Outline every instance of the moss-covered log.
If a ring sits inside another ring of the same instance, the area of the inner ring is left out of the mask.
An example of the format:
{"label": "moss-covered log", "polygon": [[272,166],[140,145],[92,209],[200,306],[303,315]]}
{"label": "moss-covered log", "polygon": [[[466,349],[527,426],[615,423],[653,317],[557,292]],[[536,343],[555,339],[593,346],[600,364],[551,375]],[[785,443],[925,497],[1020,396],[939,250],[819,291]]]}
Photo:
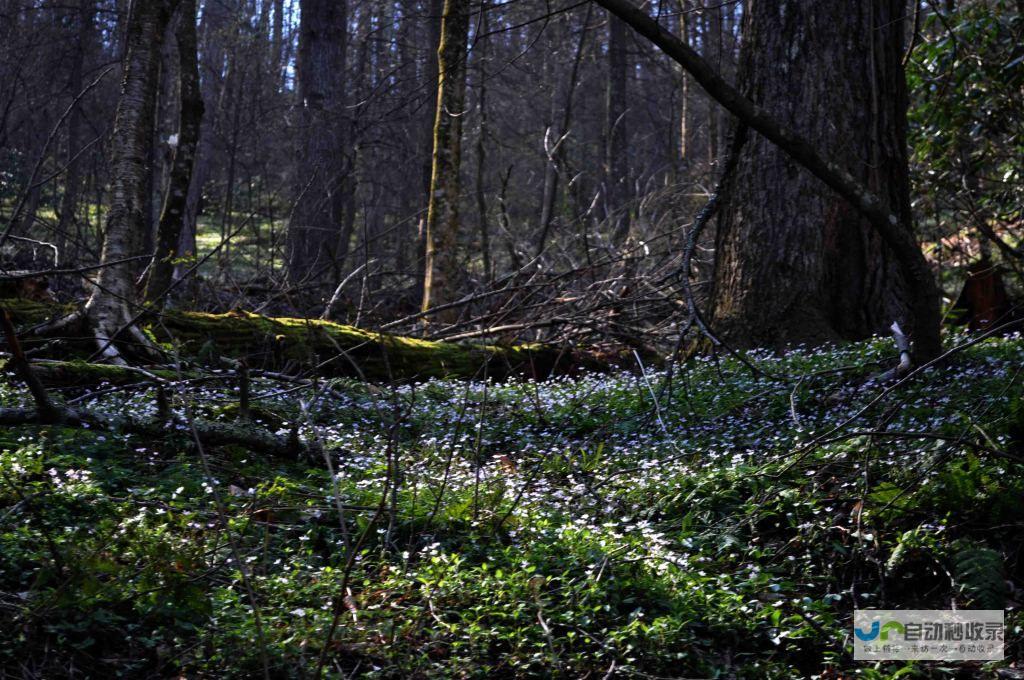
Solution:
{"label": "moss-covered log", "polygon": [[[129,366],[121,366],[106,364],[92,363],[81,360],[64,361],[47,359],[32,361],[32,369],[45,387],[84,387],[103,383],[115,386],[130,385],[165,380],[169,382],[183,378],[188,379],[200,378],[201,374],[190,371],[181,374],[174,369],[158,368],[144,370]],[[6,361],[0,358],[0,371],[5,371]]]}
{"label": "moss-covered log", "polygon": [[275,434],[267,430],[248,423],[227,423],[198,420],[187,422],[176,420],[143,419],[126,414],[116,415],[96,411],[61,408],[54,417],[46,417],[33,408],[0,408],[0,425],[7,426],[38,425],[59,425],[67,427],[83,427],[105,431],[139,435],[153,441],[165,439],[171,431],[181,436],[198,439],[201,444],[211,446],[237,445],[269,455],[296,458],[310,451],[310,446],[293,436]]}
{"label": "moss-covered log", "polygon": [[[244,359],[252,368],[295,373],[310,371],[329,377],[350,377],[377,382],[420,380],[437,377],[489,377],[501,380],[515,375],[537,378],[578,372],[582,369],[599,370],[606,366],[601,360],[574,349],[535,344],[508,346],[441,342],[391,335],[321,320],[289,318],[274,318],[243,312],[220,314],[168,311],[143,321],[143,329],[170,353],[177,351],[188,361],[216,365],[223,359]],[[95,350],[95,344],[86,335],[86,328],[61,328],[62,341],[24,336],[22,342],[31,355],[62,359],[85,358]],[[21,333],[69,312],[69,307],[20,299],[0,300],[0,307],[8,310]],[[71,371],[75,368],[69,363],[60,370]]]}

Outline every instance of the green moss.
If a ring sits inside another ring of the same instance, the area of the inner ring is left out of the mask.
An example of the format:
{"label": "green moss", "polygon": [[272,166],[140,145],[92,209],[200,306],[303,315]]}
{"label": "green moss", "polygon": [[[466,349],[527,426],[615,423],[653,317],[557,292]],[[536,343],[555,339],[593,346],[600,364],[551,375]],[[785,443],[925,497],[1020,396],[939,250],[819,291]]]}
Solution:
{"label": "green moss", "polygon": [[175,339],[188,354],[212,353],[213,357],[246,358],[251,365],[272,368],[315,368],[322,375],[365,378],[371,381],[420,379],[451,376],[489,376],[500,379],[516,373],[542,376],[551,373],[561,360],[577,359],[557,348],[534,344],[509,347],[448,343],[386,334],[331,322],[312,319],[266,317],[245,312],[218,313],[174,312],[166,315],[162,325],[171,337],[159,339]]}
{"label": "green moss", "polygon": [[54,303],[47,303],[19,298],[0,299],[0,308],[9,312],[13,323],[17,326],[35,325],[57,317],[71,313],[75,309],[74,305],[62,305]]}
{"label": "green moss", "polygon": [[[92,363],[82,360],[73,361],[49,361],[35,364],[33,369],[45,385],[66,387],[92,385],[100,383],[109,383],[113,385],[123,385],[144,382],[148,379],[139,372],[130,368],[105,364]],[[152,369],[147,371],[161,379],[172,380],[181,377],[177,371],[169,369]],[[195,377],[192,373],[185,377]]]}
{"label": "green moss", "polygon": [[[561,348],[533,343],[513,346],[442,342],[392,335],[316,319],[268,317],[241,311],[222,314],[170,311],[161,314],[158,322],[147,322],[142,330],[163,348],[178,347],[184,358],[218,366],[222,359],[245,359],[251,367],[280,371],[315,370],[319,375],[382,381],[402,381],[449,377],[489,377],[500,380],[516,374],[540,378],[581,368],[602,369],[600,362]],[[72,311],[73,307],[17,299],[0,301],[0,305],[11,310],[17,326],[24,328]],[[98,367],[95,373],[78,363],[62,367],[54,376],[54,382],[79,384],[81,380],[106,381],[118,383],[138,381],[138,375],[111,367]],[[82,327],[78,341],[64,344],[47,355],[62,359],[89,357],[95,348]],[[24,340],[26,346],[38,346],[40,341]]]}

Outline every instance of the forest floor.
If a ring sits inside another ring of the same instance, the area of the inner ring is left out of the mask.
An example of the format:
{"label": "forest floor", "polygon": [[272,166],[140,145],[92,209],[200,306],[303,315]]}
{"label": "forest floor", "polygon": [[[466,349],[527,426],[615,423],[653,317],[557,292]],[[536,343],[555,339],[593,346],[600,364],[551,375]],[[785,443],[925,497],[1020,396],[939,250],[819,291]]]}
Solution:
{"label": "forest floor", "polygon": [[[668,388],[664,373],[651,370],[503,384],[439,380],[387,388],[340,380],[310,388],[253,380],[253,419],[283,434],[296,422],[302,437],[322,444],[323,455],[292,461],[234,447],[196,448],[185,425],[159,440],[56,426],[0,429],[0,677],[263,677],[315,677],[322,652],[328,677],[906,677],[1007,677],[1024,656],[1019,608],[1024,580],[1024,465],[1009,458],[1024,456],[1024,338],[987,339],[955,354],[947,364],[915,374],[898,387],[865,381],[893,360],[891,341],[881,340],[834,349],[751,355],[775,377],[758,376],[734,360],[698,359],[679,369]],[[856,607],[947,608],[1008,608],[1006,661],[994,664],[856,663],[851,658],[851,617]],[[182,418],[237,418],[237,393],[216,382],[178,384],[169,404]],[[155,391],[138,387],[61,394],[95,410],[156,413]],[[29,405],[29,396],[12,381],[0,382],[0,406]]]}

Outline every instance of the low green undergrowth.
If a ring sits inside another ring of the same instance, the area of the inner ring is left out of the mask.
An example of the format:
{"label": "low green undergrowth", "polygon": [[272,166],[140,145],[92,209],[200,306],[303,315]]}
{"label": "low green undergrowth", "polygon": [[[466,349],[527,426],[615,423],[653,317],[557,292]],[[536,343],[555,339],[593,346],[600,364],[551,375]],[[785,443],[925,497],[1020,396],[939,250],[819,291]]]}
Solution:
{"label": "low green undergrowth", "polygon": [[[0,677],[314,677],[765,677],[990,677],[1024,655],[1020,641],[1021,533],[1024,523],[1024,419],[1024,340],[989,339],[892,389],[865,381],[893,356],[887,341],[777,356],[756,353],[752,358],[776,377],[762,377],[731,361],[696,360],[674,374],[627,372],[537,383],[437,381],[376,390],[342,382],[312,387],[253,381],[254,412],[270,427],[285,433],[294,425],[323,451],[306,460],[283,460],[235,447],[197,450],[184,426],[171,425],[161,441],[80,429],[29,426],[0,431]],[[952,606],[1007,609],[1007,661],[997,664],[857,664],[850,655],[853,608],[948,608]],[[236,391],[220,382],[182,384],[170,405],[181,417],[237,418]],[[58,396],[98,410],[156,412],[151,389],[115,387],[89,397],[71,388]],[[28,397],[10,381],[0,387],[2,405],[24,405]]]}

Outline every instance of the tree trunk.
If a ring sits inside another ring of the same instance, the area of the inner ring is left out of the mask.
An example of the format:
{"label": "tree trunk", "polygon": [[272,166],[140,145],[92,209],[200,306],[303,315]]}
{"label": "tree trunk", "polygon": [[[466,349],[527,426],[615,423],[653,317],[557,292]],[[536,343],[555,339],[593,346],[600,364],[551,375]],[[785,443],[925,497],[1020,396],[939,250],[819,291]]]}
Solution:
{"label": "tree trunk", "polygon": [[[76,226],[76,213],[82,180],[80,152],[82,144],[82,121],[81,102],[73,106],[67,120],[66,171],[58,225],[58,237],[60,244],[60,262],[74,262],[77,258],[70,251],[73,244],[77,245],[78,239],[72,234]],[[69,86],[72,96],[78,96],[83,86],[83,71],[93,26],[93,0],[80,0],[77,15],[78,27]]]}
{"label": "tree trunk", "polygon": [[335,0],[303,0],[301,6],[297,71],[299,126],[296,165],[296,198],[287,232],[288,275],[292,283],[318,279],[335,264],[345,219],[344,215],[346,196],[343,185],[348,179],[345,175],[345,162],[348,113],[345,109],[346,55],[348,36],[348,3]]}
{"label": "tree trunk", "polygon": [[204,193],[213,165],[217,132],[217,121],[223,117],[226,83],[223,71],[226,60],[229,73],[233,67],[225,44],[231,41],[229,26],[236,20],[231,14],[231,7],[222,2],[204,4],[199,27],[201,43],[198,47],[204,57],[199,64],[201,68],[200,88],[204,109],[190,184],[186,200],[182,231],[177,250],[180,255],[197,255],[197,243],[198,219],[203,205]]}
{"label": "tree trunk", "polygon": [[[855,208],[806,174],[771,142],[752,133],[729,181],[717,235],[712,321],[720,336],[737,344],[775,346],[857,339],[885,331],[894,320],[909,321],[911,293],[895,256]],[[906,89],[901,67],[903,3],[897,0],[873,0],[842,7],[833,3],[794,3],[784,7],[770,3],[752,3],[745,18],[740,84],[756,104],[793,129],[881,198],[904,226],[911,223],[906,142]]]}
{"label": "tree trunk", "polygon": [[[142,244],[142,252],[154,253],[157,247],[156,240],[166,190],[169,185],[169,176],[173,161],[174,150],[170,138],[177,126],[177,94],[179,82],[179,63],[173,15],[166,28],[162,43],[157,75],[157,92],[154,102],[154,117],[147,164],[147,203],[145,211],[147,223]],[[150,270],[137,265],[137,271],[142,272],[148,277]]]}
{"label": "tree trunk", "polygon": [[[689,83],[690,79],[685,69],[677,65],[679,81],[679,93],[680,99],[679,114],[678,164],[684,171],[689,169],[690,161],[689,155],[690,151],[689,138],[690,134],[689,117],[689,102],[690,96]],[[679,13],[678,33],[680,40],[686,44],[690,44],[690,28],[691,22],[689,0],[676,0]]]}
{"label": "tree trunk", "polygon": [[[465,102],[467,46],[470,10],[469,0],[445,0],[438,57],[439,72],[437,105],[435,120],[432,175],[426,230],[425,273],[422,307],[423,311],[451,302],[455,299],[461,266],[458,249],[461,145],[463,111]],[[455,312],[451,308],[433,318],[448,321]]]}
{"label": "tree trunk", "polygon": [[627,84],[628,66],[626,57],[627,25],[615,16],[609,16],[607,90],[606,94],[605,153],[606,215],[611,218],[613,226],[612,242],[617,245],[623,243],[628,235],[630,226],[629,215],[625,213],[631,196],[626,122],[627,104]]}
{"label": "tree trunk", "polygon": [[25,236],[30,236],[34,226],[42,196],[43,185],[39,184],[40,185],[28,188],[28,195],[22,210],[18,226],[14,231],[18,234]]}
{"label": "tree trunk", "polygon": [[[429,212],[433,161],[433,132],[436,117],[439,73],[437,48],[441,40],[441,27],[444,10],[444,0],[425,0],[424,7],[426,11],[426,39],[428,51],[423,78],[423,88],[430,93],[426,108],[430,115],[420,116],[425,124],[418,131],[418,139],[420,144],[422,195]],[[423,298],[426,266],[426,215],[418,220],[416,244],[416,276],[414,292],[415,299],[421,302]]]}
{"label": "tree trunk", "polygon": [[127,28],[121,95],[118,101],[112,138],[111,204],[106,220],[101,260],[105,267],[99,270],[93,291],[85,307],[102,355],[111,360],[122,361],[112,342],[114,336],[126,327],[136,331],[137,339],[146,344],[144,337],[130,323],[129,306],[135,298],[134,264],[122,260],[139,255],[147,222],[145,214],[146,166],[147,150],[152,131],[160,48],[175,0],[151,0],[133,4]]}
{"label": "tree trunk", "polygon": [[[483,267],[483,277],[485,284],[490,285],[494,279],[485,185],[486,157],[486,139],[488,132],[488,124],[486,92],[487,74],[486,68],[487,54],[487,44],[485,39],[479,45],[478,69],[479,85],[477,108],[478,112],[478,131],[476,149],[475,193],[478,221],[478,227]],[[480,28],[482,33],[488,33],[489,25],[487,18],[487,8],[483,7]]]}
{"label": "tree trunk", "polygon": [[[703,27],[704,31],[702,41],[707,59],[718,72],[722,74],[722,12],[723,8],[718,0],[714,0],[710,3],[706,2],[702,12]],[[707,103],[708,127],[707,131],[708,167],[713,168],[718,161],[724,146],[721,142],[722,138],[722,124],[719,104],[709,97]]]}
{"label": "tree trunk", "polygon": [[276,89],[281,87],[283,79],[285,76],[285,59],[283,46],[284,24],[284,4],[283,0],[273,0],[273,23],[271,45],[272,54],[271,57],[271,63],[274,73],[273,85]]}
{"label": "tree trunk", "polygon": [[156,301],[170,287],[174,266],[172,260],[176,256],[182,229],[204,108],[200,87],[198,67],[196,26],[196,0],[181,0],[179,7],[179,23],[175,32],[178,57],[178,84],[179,116],[177,138],[167,190],[158,226],[156,248],[145,293],[146,301]]}
{"label": "tree trunk", "polygon": [[[904,308],[911,320],[908,324],[914,337],[914,352],[919,360],[931,359],[941,352],[939,297],[935,281],[911,229],[906,205],[896,205],[873,191],[840,164],[829,159],[812,144],[805,133],[743,94],[727,82],[701,57],[628,0],[595,0],[598,4],[615,13],[684,67],[707,92],[751,129],[763,135],[793,160],[846,200],[872,227],[898,262],[905,289]],[[901,68],[883,70],[890,80],[882,80],[889,92],[905,90]],[[803,56],[798,48],[787,52],[781,65],[769,60],[760,77],[766,81],[794,58],[790,54]],[[893,101],[887,103],[901,114],[891,123],[901,137],[905,126],[905,102]],[[756,55],[756,34],[746,31],[749,40],[745,41],[747,56]],[[898,11],[891,14],[896,17],[891,23],[875,22],[875,26],[886,33],[900,22]],[[749,278],[749,273],[741,266],[733,272],[735,280]],[[859,131],[842,129],[842,133],[831,132],[841,138],[848,132],[855,137]],[[818,56],[812,53],[812,59],[800,63],[801,71]],[[807,42],[807,32],[798,30],[800,42]],[[847,50],[846,59],[859,55],[855,50]],[[854,81],[864,80],[864,73],[852,75]],[[863,162],[857,165],[858,174],[864,175]],[[893,50],[890,44],[882,53],[890,56]],[[819,193],[824,188],[811,185],[809,189]],[[876,62],[879,66],[890,63],[887,58]],[[732,260],[740,266],[744,261],[733,256]],[[902,148],[890,151],[898,155],[906,151]],[[813,9],[820,11],[828,7],[818,4]],[[896,35],[897,48],[903,36]],[[828,48],[839,49],[840,45],[830,44]],[[772,102],[777,108],[786,102]],[[830,116],[836,113],[830,110],[823,113]],[[719,253],[724,261],[730,255]],[[906,166],[901,170],[905,181]],[[850,40],[850,47],[860,43]],[[783,271],[780,278],[792,273]]]}
{"label": "tree trunk", "polygon": [[[574,96],[579,80],[580,67],[584,52],[591,15],[592,6],[589,5],[581,27],[580,36],[571,67],[566,79],[563,90],[564,102],[562,108],[559,128],[548,127],[550,134],[545,142],[545,152],[548,157],[545,167],[544,185],[540,221],[541,231],[537,241],[536,256],[540,256],[544,252],[554,217],[559,190],[560,176],[565,173],[569,134],[572,123]],[[552,95],[559,94],[556,88]],[[565,37],[567,42],[569,30]],[[567,29],[571,26],[567,21]]]}

